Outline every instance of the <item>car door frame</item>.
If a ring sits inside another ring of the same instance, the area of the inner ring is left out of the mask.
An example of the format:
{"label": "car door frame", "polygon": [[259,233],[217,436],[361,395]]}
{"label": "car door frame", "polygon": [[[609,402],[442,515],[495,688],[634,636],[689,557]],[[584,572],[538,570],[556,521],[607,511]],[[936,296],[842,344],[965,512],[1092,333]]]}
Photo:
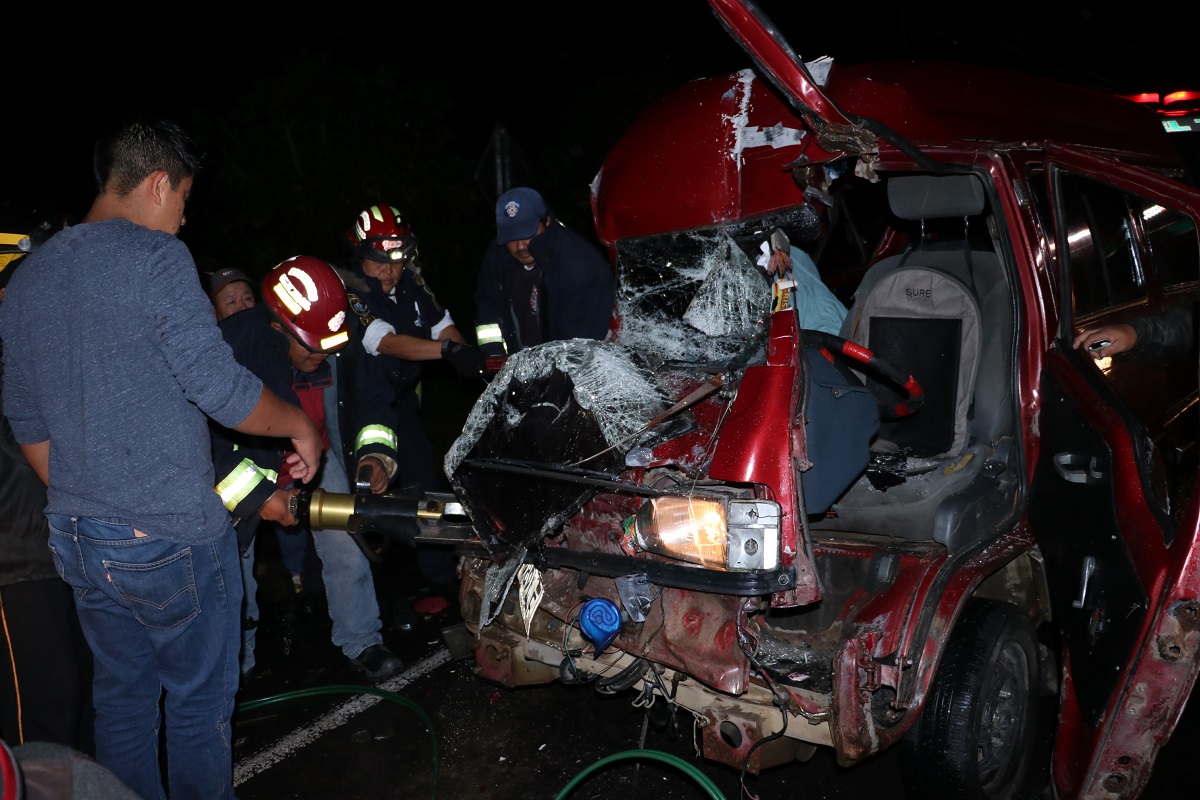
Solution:
{"label": "car door frame", "polygon": [[[1068,643],[1064,643],[1063,681],[1052,777],[1061,796],[1136,795],[1148,780],[1159,750],[1176,726],[1200,669],[1200,528],[1198,521],[1198,493],[1193,489],[1190,506],[1169,545],[1161,523],[1144,494],[1136,437],[1129,420],[1106,397],[1106,390],[1089,357],[1071,349],[1073,319],[1067,245],[1056,175],[1064,169],[1184,212],[1200,224],[1200,192],[1168,178],[1076,147],[1048,146],[1045,177],[1053,211],[1061,314],[1057,335],[1043,363],[1038,421],[1042,439],[1038,464],[1031,478],[1029,522],[1044,555],[1066,560],[1054,577],[1052,563],[1047,568],[1052,594],[1076,593],[1083,605],[1071,607],[1064,620],[1061,601],[1055,607],[1058,625],[1070,630],[1072,610],[1087,611],[1088,599],[1084,587],[1087,553],[1080,546],[1062,546],[1068,537],[1053,524],[1076,513],[1075,521],[1113,514],[1109,523],[1121,538],[1098,555],[1112,556],[1122,550],[1148,602],[1140,621],[1124,634],[1131,640],[1111,693],[1099,714],[1085,710],[1076,685],[1095,664],[1073,664]],[[1048,405],[1055,390],[1096,440],[1110,451],[1107,465],[1086,454],[1070,454],[1054,469],[1056,432],[1045,423],[1061,420]],[[1099,512],[1094,505],[1111,485],[1111,503]],[[1048,500],[1066,505],[1046,514]]]}

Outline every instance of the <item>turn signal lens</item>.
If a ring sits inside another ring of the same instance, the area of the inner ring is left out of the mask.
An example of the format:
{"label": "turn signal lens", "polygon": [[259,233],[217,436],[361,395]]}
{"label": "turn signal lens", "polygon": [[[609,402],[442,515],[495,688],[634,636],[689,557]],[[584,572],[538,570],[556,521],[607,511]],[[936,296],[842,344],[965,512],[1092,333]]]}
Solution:
{"label": "turn signal lens", "polygon": [[728,535],[724,508],[718,501],[680,497],[665,497],[654,499],[644,504],[637,514],[635,528],[637,543],[642,549],[662,555],[715,569],[727,569]]}
{"label": "turn signal lens", "polygon": [[738,498],[725,501],[674,496],[655,498],[645,503],[633,518],[625,522],[622,548],[632,556],[637,549],[722,571],[776,569],[780,564],[781,507],[773,501],[753,498]]}

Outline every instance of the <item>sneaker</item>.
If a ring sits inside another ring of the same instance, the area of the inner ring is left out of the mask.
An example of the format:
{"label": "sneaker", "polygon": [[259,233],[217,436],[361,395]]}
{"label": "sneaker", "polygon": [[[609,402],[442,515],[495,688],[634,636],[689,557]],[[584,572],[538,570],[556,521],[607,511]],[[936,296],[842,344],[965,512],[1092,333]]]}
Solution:
{"label": "sneaker", "polygon": [[403,661],[382,644],[375,644],[368,647],[357,656],[349,659],[352,666],[372,679],[381,679],[390,677],[401,671],[404,667]]}

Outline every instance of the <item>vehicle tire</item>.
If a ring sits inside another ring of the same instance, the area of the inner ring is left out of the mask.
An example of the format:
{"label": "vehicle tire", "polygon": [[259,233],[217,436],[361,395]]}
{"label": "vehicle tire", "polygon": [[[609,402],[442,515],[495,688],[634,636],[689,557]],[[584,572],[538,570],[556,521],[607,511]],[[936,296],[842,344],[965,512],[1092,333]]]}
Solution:
{"label": "vehicle tire", "polygon": [[971,600],[953,630],[917,722],[901,742],[901,764],[906,789],[910,800],[1024,800],[1027,792],[1037,741],[1039,662],[1035,630],[1028,617],[1013,605],[997,601]]}

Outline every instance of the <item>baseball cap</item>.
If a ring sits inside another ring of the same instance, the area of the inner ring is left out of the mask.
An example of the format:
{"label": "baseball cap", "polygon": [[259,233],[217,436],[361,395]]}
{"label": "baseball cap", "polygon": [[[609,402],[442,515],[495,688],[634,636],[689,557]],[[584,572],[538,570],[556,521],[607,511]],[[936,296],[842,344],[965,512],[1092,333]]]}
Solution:
{"label": "baseball cap", "polygon": [[546,213],[546,207],[542,197],[537,191],[527,187],[517,187],[506,192],[498,198],[496,205],[497,241],[502,244],[521,239],[530,239],[536,234],[539,221]]}
{"label": "baseball cap", "polygon": [[235,268],[223,268],[212,273],[209,292],[210,296],[214,295],[222,289],[232,283],[239,281],[243,281],[253,286],[249,278],[242,272]]}

